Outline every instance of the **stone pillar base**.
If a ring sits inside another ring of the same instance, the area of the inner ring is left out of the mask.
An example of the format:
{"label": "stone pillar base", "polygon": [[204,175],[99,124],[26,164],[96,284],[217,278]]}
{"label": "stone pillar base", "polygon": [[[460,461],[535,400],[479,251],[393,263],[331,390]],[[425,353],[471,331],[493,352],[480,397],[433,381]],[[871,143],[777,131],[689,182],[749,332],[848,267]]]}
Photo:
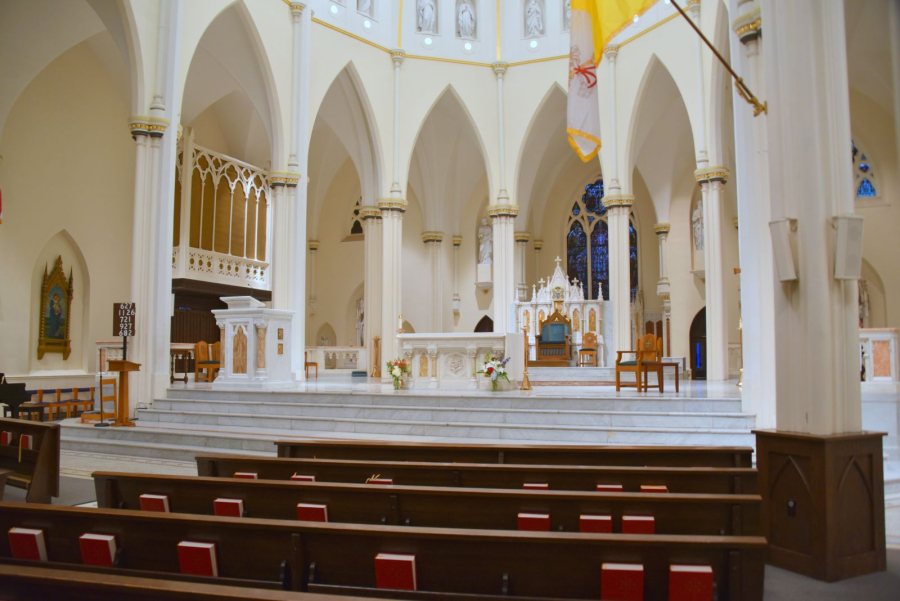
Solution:
{"label": "stone pillar base", "polygon": [[760,489],[763,500],[763,531],[768,541],[767,563],[817,579],[832,582],[886,569],[884,487],[882,448],[883,433],[864,432],[823,436],[770,430],[755,430]]}

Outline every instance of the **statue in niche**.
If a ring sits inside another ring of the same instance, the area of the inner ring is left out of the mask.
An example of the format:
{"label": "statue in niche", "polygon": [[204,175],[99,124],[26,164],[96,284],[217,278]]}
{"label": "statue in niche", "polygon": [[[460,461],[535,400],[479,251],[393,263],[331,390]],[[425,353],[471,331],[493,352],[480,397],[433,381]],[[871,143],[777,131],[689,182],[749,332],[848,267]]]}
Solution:
{"label": "statue in niche", "polygon": [[868,320],[870,309],[870,305],[869,296],[867,288],[867,281],[861,278],[858,282],[859,308],[859,327],[863,328]]}
{"label": "statue in niche", "polygon": [[244,331],[243,327],[237,326],[235,330],[233,338],[233,373],[238,374],[247,374],[247,336]]}
{"label": "statue in niche", "polygon": [[571,0],[565,0],[564,7],[564,29],[569,31],[571,20]]}
{"label": "statue in niche", "polygon": [[364,298],[359,298],[356,304],[357,321],[356,328],[356,346],[365,346],[365,325],[364,302]]}
{"label": "statue in niche", "polygon": [[595,309],[591,308],[589,314],[589,331],[593,332],[597,332],[596,314]]}
{"label": "statue in niche", "polygon": [[436,5],[435,0],[417,0],[417,25],[419,33],[436,33]]}
{"label": "statue in niche", "polygon": [[357,9],[358,12],[366,15],[372,17],[372,0],[358,0]]}
{"label": "statue in niche", "polygon": [[543,18],[541,4],[536,0],[528,0],[525,7],[525,25],[526,37],[536,37],[543,34]]}
{"label": "statue in niche", "polygon": [[704,235],[703,212],[703,202],[700,200],[692,214],[694,246],[695,250],[700,251],[704,250]]}
{"label": "statue in niche", "polygon": [[469,38],[474,39],[476,36],[476,15],[474,5],[468,0],[460,0],[457,6],[457,36],[461,38]]}
{"label": "statue in niche", "polygon": [[481,225],[478,229],[479,252],[478,259],[479,264],[492,264],[492,227],[487,222],[487,218],[482,218]]}

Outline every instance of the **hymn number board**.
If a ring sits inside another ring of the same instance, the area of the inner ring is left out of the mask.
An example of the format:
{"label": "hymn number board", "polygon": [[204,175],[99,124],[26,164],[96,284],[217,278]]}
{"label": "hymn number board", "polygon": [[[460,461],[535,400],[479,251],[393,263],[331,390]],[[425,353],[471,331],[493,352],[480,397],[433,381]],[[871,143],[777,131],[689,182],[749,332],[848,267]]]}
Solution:
{"label": "hymn number board", "polygon": [[113,336],[131,337],[135,336],[135,322],[136,308],[134,303],[114,303],[114,315]]}

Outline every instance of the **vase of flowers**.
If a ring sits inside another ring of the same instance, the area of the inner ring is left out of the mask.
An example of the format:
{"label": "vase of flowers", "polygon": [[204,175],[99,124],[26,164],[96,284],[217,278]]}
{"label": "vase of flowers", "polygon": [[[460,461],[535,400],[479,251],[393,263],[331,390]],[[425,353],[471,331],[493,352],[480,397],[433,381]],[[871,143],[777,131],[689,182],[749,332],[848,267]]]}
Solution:
{"label": "vase of flowers", "polygon": [[397,358],[391,361],[387,362],[387,369],[393,380],[393,386],[395,390],[398,390],[405,387],[406,377],[411,371],[410,363],[404,359]]}
{"label": "vase of flowers", "polygon": [[490,378],[493,392],[498,391],[498,386],[500,379],[509,382],[506,366],[510,359],[506,358],[498,357],[487,354],[478,373]]}

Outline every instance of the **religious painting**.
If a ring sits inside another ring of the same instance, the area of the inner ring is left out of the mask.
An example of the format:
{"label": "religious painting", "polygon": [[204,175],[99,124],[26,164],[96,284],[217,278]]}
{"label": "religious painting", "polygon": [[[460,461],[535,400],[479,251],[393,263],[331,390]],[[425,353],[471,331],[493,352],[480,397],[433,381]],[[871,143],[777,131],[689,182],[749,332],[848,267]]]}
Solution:
{"label": "religious painting", "polygon": [[248,339],[243,327],[239,326],[235,328],[233,339],[233,364],[232,372],[236,374],[247,374],[247,349]]}
{"label": "religious painting", "polygon": [[428,377],[428,368],[427,355],[423,353],[420,355],[419,368],[419,377]]}
{"label": "religious painting", "polygon": [[277,339],[279,340],[283,340],[284,338],[284,329],[282,328],[278,328],[278,334]]}
{"label": "religious painting", "polygon": [[543,324],[546,315],[544,310],[540,310],[539,315],[539,324]]}
{"label": "religious painting", "polygon": [[63,354],[63,359],[67,360],[71,352],[70,329],[71,306],[73,297],[73,278],[71,270],[67,279],[65,275],[61,255],[56,260],[53,270],[48,274],[46,265],[43,278],[40,301],[40,317],[38,351],[38,359],[42,359],[46,352],[57,352]]}
{"label": "religious painting", "polygon": [[527,309],[523,313],[523,320],[522,329],[527,335],[530,331],[530,313]]}
{"label": "religious painting", "polygon": [[596,311],[592,308],[589,312],[589,331],[594,332],[598,331],[597,330],[596,315]]}
{"label": "religious painting", "polygon": [[283,343],[279,343],[278,346],[278,354],[280,355],[284,354],[284,347]]}
{"label": "religious painting", "polygon": [[577,308],[573,310],[572,316],[573,328],[575,332],[580,331],[580,312]]}

